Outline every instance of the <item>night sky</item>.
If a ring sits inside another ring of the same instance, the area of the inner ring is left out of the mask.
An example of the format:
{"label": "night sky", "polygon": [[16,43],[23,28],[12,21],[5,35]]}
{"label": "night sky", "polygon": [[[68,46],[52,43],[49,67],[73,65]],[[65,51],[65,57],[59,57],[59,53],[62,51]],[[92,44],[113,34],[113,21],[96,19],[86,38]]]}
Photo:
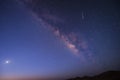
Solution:
{"label": "night sky", "polygon": [[98,74],[105,71],[112,70],[120,70],[120,8],[120,4],[119,0],[0,0],[0,77],[6,78],[17,77],[28,77],[51,78],[69,78],[78,76],[82,76],[89,75],[89,76]]}

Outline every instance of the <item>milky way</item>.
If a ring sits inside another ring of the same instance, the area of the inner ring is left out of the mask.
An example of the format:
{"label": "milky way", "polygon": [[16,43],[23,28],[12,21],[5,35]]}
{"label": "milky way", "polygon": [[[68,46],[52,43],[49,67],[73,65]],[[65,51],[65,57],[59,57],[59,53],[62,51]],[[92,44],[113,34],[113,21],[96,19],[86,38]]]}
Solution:
{"label": "milky way", "polygon": [[[64,44],[72,53],[78,57],[82,58],[80,59],[84,61],[85,61],[85,57],[87,57],[90,61],[94,62],[95,61],[92,55],[92,53],[90,49],[89,50],[89,45],[87,44],[88,42],[83,36],[83,35],[79,33],[80,34],[76,33],[77,32],[71,29],[76,29],[75,25],[74,27],[73,25],[70,29],[68,24],[69,24],[68,20],[69,21],[65,16],[65,15],[58,14],[59,10],[57,10],[53,8],[52,9],[52,5],[54,5],[54,2],[53,4],[48,0],[49,1],[37,0],[19,0],[21,1],[26,5],[27,5],[28,10],[30,11],[34,18],[35,17],[40,23],[41,24],[42,24],[44,28],[45,26],[45,28],[50,30],[53,34],[61,40]],[[81,19],[84,20],[85,16],[84,17],[84,13],[85,12],[81,11]],[[46,4],[47,3],[49,4]],[[79,36],[80,35],[82,36]]]}
{"label": "milky way", "polygon": [[0,78],[3,77],[28,77],[51,78],[64,78],[90,75],[91,76],[98,74],[105,71],[112,70],[120,70],[119,65],[120,67],[120,36],[119,38],[120,32],[120,14],[119,1],[115,0],[85,0],[11,0],[13,1],[7,0],[1,0],[0,3],[0,42]]}

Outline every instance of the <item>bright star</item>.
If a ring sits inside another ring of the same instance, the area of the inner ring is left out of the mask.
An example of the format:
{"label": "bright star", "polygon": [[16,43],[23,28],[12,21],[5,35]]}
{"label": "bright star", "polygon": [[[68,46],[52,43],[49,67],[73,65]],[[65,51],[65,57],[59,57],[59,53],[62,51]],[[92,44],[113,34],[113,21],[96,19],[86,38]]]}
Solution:
{"label": "bright star", "polygon": [[10,60],[6,60],[5,63],[6,64],[10,64],[11,61]]}

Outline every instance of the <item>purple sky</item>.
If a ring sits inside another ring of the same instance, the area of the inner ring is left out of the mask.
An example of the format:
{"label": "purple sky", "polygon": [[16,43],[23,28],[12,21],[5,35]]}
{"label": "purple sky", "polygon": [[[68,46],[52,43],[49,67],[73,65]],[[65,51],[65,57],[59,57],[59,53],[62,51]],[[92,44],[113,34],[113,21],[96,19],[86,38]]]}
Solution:
{"label": "purple sky", "polygon": [[31,77],[50,78],[48,77],[57,78],[63,78],[79,76],[92,75],[98,74],[105,71],[110,70],[120,70],[119,65],[120,67],[120,45],[118,45],[120,40],[120,12],[119,5],[117,0],[104,1],[100,1],[92,0],[94,1],[84,0],[69,0],[71,1],[65,0],[15,0],[11,1],[7,0],[0,0],[0,6],[1,10],[0,11],[0,77]]}

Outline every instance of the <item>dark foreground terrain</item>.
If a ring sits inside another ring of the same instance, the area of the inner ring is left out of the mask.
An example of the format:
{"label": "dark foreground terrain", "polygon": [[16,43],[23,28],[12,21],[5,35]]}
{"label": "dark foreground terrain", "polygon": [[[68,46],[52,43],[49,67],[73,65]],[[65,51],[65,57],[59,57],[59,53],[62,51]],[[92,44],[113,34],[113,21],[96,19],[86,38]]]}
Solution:
{"label": "dark foreground terrain", "polygon": [[88,76],[84,77],[79,77],[68,79],[66,80],[120,80],[120,71],[107,71],[109,72],[105,72],[95,76],[91,77],[86,77]]}
{"label": "dark foreground terrain", "polygon": [[[90,77],[88,76],[83,77],[79,77],[67,79],[66,80],[120,80],[120,71],[108,71],[103,73],[102,73],[98,75]],[[63,80],[65,79],[43,79],[37,78],[33,78],[21,79],[23,78],[19,79],[1,79],[0,77],[0,80]]]}

